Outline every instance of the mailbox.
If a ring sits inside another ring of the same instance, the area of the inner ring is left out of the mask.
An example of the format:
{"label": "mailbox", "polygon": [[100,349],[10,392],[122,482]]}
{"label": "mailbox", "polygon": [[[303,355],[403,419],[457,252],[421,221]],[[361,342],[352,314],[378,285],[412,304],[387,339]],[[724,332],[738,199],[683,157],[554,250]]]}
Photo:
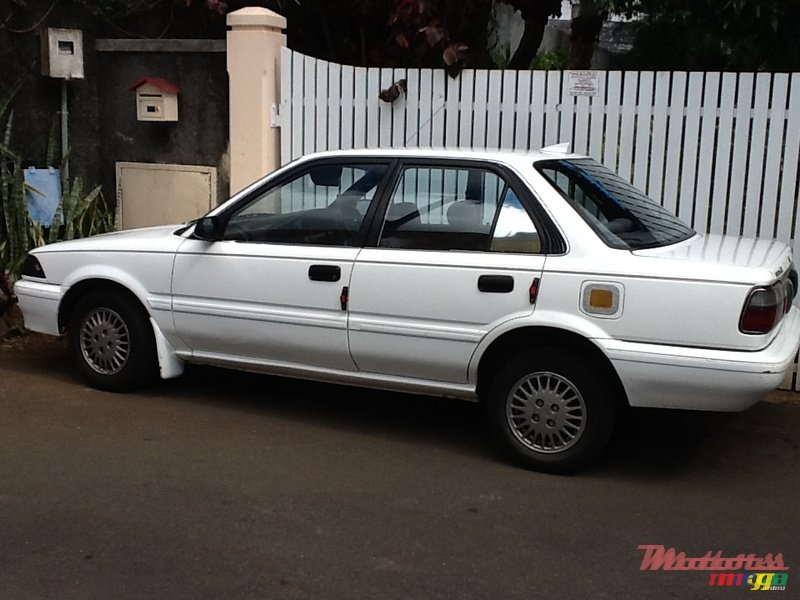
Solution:
{"label": "mailbox", "polygon": [[139,79],[130,85],[129,89],[136,92],[136,102],[137,120],[144,121],[169,122],[178,120],[178,98],[179,88],[174,84],[161,78],[147,76]]}
{"label": "mailbox", "polygon": [[48,28],[41,38],[42,54],[42,74],[53,78],[70,79],[84,79],[83,47],[82,31],[74,29]]}

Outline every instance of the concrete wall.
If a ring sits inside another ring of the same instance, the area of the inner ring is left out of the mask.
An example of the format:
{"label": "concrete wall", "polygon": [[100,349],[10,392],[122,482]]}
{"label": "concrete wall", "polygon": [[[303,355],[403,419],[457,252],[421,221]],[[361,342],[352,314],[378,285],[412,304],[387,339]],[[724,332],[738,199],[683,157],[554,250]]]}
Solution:
{"label": "concrete wall", "polygon": [[[0,32],[0,97],[18,81],[24,83],[13,101],[14,117],[11,147],[21,155],[24,166],[45,167],[45,156],[52,125],[56,122],[55,141],[57,149],[60,154],[60,117],[62,80],[41,76],[40,47],[39,35],[35,32],[14,35],[7,32]],[[73,80],[68,83],[69,130],[70,145],[72,149],[70,161],[71,173],[82,177],[86,185],[93,185],[101,181],[101,155],[96,82],[96,56],[92,48],[94,42],[90,32],[84,32],[84,58],[85,78]],[[57,24],[61,27],[78,27],[77,23],[64,16]]]}
{"label": "concrete wall", "polygon": [[[220,200],[227,198],[229,189],[228,144],[228,80],[226,68],[225,42],[221,40],[98,40],[96,45],[98,69],[97,82],[99,105],[99,134],[102,151],[102,181],[108,197],[114,198],[116,162],[166,163],[210,166],[218,169],[217,195]],[[128,89],[132,83],[145,75],[169,80],[180,88],[178,96],[179,118],[177,122],[146,122],[137,120],[135,92]]]}
{"label": "concrete wall", "polygon": [[[224,40],[183,40],[95,39],[92,30],[57,7],[39,32],[46,33],[46,25],[83,29],[85,78],[68,82],[70,176],[81,176],[86,187],[102,184],[105,198],[113,205],[116,196],[115,165],[119,161],[177,163],[212,166],[218,169],[217,197],[225,200],[229,191],[228,142],[228,80]],[[0,30],[0,96],[22,77],[23,85],[15,100],[12,146],[22,157],[25,166],[44,167],[47,144],[54,119],[56,147],[60,151],[61,80],[41,76],[40,41],[36,31],[13,35]],[[177,123],[144,123],[136,120],[134,92],[127,90],[130,84],[143,75],[159,76],[174,82],[182,89],[179,97],[180,119]]]}

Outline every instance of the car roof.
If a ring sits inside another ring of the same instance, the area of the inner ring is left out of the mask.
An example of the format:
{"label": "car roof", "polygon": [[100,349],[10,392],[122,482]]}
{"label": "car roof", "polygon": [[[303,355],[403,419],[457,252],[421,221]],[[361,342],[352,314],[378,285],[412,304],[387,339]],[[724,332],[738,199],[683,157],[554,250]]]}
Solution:
{"label": "car roof", "polygon": [[510,150],[504,149],[496,150],[456,147],[379,148],[346,150],[333,150],[317,152],[303,156],[301,160],[308,160],[327,157],[352,158],[440,158],[491,161],[512,165],[529,166],[534,162],[541,160],[549,160],[563,158],[587,158],[586,156],[568,152],[564,145],[546,147],[539,150]]}

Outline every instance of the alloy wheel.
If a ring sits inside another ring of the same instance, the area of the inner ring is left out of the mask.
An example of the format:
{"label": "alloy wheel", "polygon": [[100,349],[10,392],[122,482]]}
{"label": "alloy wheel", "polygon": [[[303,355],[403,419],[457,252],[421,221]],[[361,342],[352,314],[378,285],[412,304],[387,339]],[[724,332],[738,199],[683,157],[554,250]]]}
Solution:
{"label": "alloy wheel", "polygon": [[538,372],[524,376],[512,387],[506,400],[506,417],[511,430],[518,441],[528,448],[536,452],[548,454],[563,452],[577,443],[586,428],[586,405],[578,388],[566,378],[553,372]]}
{"label": "alloy wheel", "polygon": [[102,375],[114,375],[120,372],[126,365],[130,355],[130,333],[125,322],[118,313],[108,308],[98,307],[89,312],[83,320],[80,330],[80,347],[84,360],[94,371]]}

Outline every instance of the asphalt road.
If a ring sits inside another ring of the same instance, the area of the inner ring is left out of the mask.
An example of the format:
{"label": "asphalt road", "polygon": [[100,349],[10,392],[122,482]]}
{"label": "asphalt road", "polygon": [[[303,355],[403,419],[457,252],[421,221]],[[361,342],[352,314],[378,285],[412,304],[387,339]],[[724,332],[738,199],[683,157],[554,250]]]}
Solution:
{"label": "asphalt road", "polygon": [[114,599],[469,598],[733,598],[746,590],[710,588],[706,571],[640,571],[643,544],[665,545],[693,557],[720,550],[723,555],[781,553],[790,570],[787,589],[769,597],[800,598],[800,475],[800,394],[777,394],[743,414],[638,411],[628,417],[602,461],[590,470],[568,477],[532,473],[505,463],[492,448],[478,406],[463,402],[383,393],[202,368],[139,395],[115,395],[87,389],[76,380],[62,344],[43,344],[35,335],[0,347],[0,599]]}

